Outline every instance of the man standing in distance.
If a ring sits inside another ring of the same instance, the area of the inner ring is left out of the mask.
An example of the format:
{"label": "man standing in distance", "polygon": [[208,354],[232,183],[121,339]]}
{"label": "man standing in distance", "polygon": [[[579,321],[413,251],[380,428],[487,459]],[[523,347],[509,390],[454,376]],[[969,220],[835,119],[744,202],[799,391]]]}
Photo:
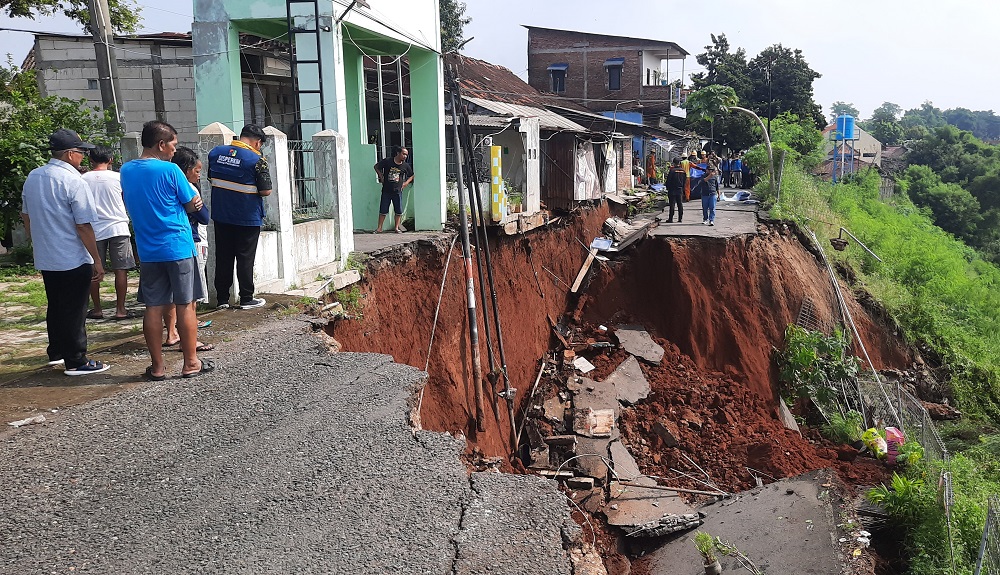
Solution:
{"label": "man standing in distance", "polygon": [[99,257],[92,223],[96,218],[90,189],[77,171],[84,156],[93,145],[82,141],[75,131],[60,128],[49,137],[51,157],[48,163],[32,171],[25,181],[22,194],[22,218],[27,235],[32,241],[35,267],[42,273],[47,300],[46,322],[49,342],[47,350],[51,365],[65,363],[65,375],[72,376],[86,375],[106,371],[110,366],[104,362],[88,360],[86,356],[87,341],[86,326],[87,301],[92,282],[100,282],[105,274]]}
{"label": "man standing in distance", "polygon": [[393,157],[386,157],[374,165],[374,169],[378,175],[379,182],[382,186],[382,190],[378,223],[376,233],[382,233],[384,221],[388,215],[390,202],[394,207],[395,217],[395,233],[402,233],[401,223],[403,211],[402,206],[402,190],[413,182],[414,175],[413,168],[405,161],[408,157],[408,149],[395,145],[392,149]]}
{"label": "man standing in distance", "polygon": [[[91,170],[82,176],[92,192],[97,219],[92,223],[97,243],[97,247],[102,265],[109,257],[115,278],[116,308],[114,319],[121,320],[128,318],[125,302],[128,285],[127,271],[135,268],[135,264],[129,228],[129,219],[123,200],[119,174],[111,169],[112,151],[103,145],[90,150]],[[93,282],[91,289],[91,296],[94,307],[87,317],[91,319],[99,319],[104,318],[100,296],[100,282]]]}
{"label": "man standing in distance", "polygon": [[181,376],[188,378],[214,370],[214,363],[209,359],[199,359],[197,355],[197,331],[196,300],[204,297],[205,289],[198,274],[196,253],[187,213],[199,210],[203,204],[177,165],[169,161],[173,157],[177,143],[177,132],[171,125],[161,121],[151,121],[144,124],[141,136],[143,151],[141,157],[125,164],[121,170],[121,182],[126,206],[134,223],[136,244],[141,262],[140,271],[139,299],[146,305],[143,324],[144,335],[151,357],[151,365],[144,374],[148,380],[159,381],[167,378],[163,354],[163,313],[171,303],[176,309],[178,331],[184,360]]}
{"label": "man standing in distance", "polygon": [[242,130],[239,137],[230,144],[217,146],[210,151],[208,158],[208,174],[212,188],[211,203],[211,216],[215,223],[216,262],[215,283],[219,308],[228,308],[234,276],[234,264],[239,286],[239,308],[244,309],[263,307],[267,302],[262,298],[255,298],[253,273],[256,251],[265,212],[263,197],[272,194],[272,184],[267,162],[259,150],[268,136],[258,125],[248,124]]}

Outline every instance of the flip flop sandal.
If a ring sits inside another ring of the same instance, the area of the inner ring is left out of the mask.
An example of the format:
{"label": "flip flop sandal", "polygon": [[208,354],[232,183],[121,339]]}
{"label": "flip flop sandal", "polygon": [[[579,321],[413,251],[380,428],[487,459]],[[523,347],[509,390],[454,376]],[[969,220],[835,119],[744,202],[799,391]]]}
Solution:
{"label": "flip flop sandal", "polygon": [[201,344],[196,347],[196,351],[199,352],[206,352],[214,350],[215,348],[214,344]]}
{"label": "flip flop sandal", "polygon": [[198,323],[197,328],[198,326],[198,329],[206,328],[212,325],[212,320],[206,320],[208,321],[203,321]]}
{"label": "flip flop sandal", "polygon": [[150,381],[162,381],[166,379],[166,374],[158,375],[154,375],[152,372],[152,366],[146,367],[143,377],[144,379]]}
{"label": "flip flop sandal", "polygon": [[86,318],[87,319],[101,320],[105,318],[103,314],[97,314],[92,310],[87,313]]}
{"label": "flip flop sandal", "polygon": [[201,360],[201,369],[198,371],[187,373],[182,373],[182,378],[193,378],[205,373],[209,373],[215,369],[215,365],[212,359],[205,358]]}
{"label": "flip flop sandal", "polygon": [[115,315],[112,319],[116,321],[122,321],[139,317],[142,315],[129,311],[125,316],[121,316]]}
{"label": "flip flop sandal", "polygon": [[180,340],[170,343],[165,342],[161,345],[164,347],[168,347],[167,348],[178,346],[180,344]]}

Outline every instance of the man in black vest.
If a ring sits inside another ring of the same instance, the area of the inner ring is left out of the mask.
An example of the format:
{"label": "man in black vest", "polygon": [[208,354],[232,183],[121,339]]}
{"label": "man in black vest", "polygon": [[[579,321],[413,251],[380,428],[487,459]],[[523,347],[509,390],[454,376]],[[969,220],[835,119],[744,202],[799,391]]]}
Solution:
{"label": "man in black vest", "polygon": [[248,124],[241,130],[240,137],[228,145],[216,146],[208,155],[208,174],[212,188],[211,201],[211,214],[215,224],[215,243],[216,253],[215,284],[219,308],[228,308],[235,268],[239,284],[239,308],[246,309],[261,307],[267,303],[264,299],[254,297],[253,270],[257,245],[264,217],[264,197],[272,193],[272,185],[267,162],[259,150],[268,136],[258,125]]}
{"label": "man in black vest", "polygon": [[406,161],[408,154],[408,149],[395,145],[392,150],[393,157],[386,157],[373,166],[378,176],[379,182],[382,186],[382,190],[378,223],[376,233],[381,233],[385,219],[388,214],[390,202],[395,210],[395,229],[396,233],[402,233],[401,224],[403,214],[401,196],[402,190],[413,181],[414,175],[413,169]]}

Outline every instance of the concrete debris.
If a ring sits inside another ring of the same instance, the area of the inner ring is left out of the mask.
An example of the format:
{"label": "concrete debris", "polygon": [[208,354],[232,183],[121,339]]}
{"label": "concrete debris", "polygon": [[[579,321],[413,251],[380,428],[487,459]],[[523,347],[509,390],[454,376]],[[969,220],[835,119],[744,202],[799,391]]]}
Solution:
{"label": "concrete debris", "polygon": [[610,446],[610,455],[616,479],[621,480],[632,480],[641,476],[642,474],[634,458],[623,444],[619,441],[614,441]]}
{"label": "concrete debris", "polygon": [[679,443],[679,431],[675,423],[665,418],[660,418],[654,423],[653,428],[654,433],[663,441],[666,447],[676,447]]}
{"label": "concrete debris", "polygon": [[581,356],[576,358],[573,362],[574,367],[581,372],[585,374],[590,372],[594,370],[595,366],[589,361],[585,358]]}
{"label": "concrete debris", "polygon": [[778,407],[780,419],[785,427],[796,432],[801,436],[801,431],[793,415],[783,400],[779,398],[779,406]]}
{"label": "concrete debris", "polygon": [[588,543],[581,546],[573,548],[569,550],[569,557],[572,567],[572,571],[574,575],[608,575],[607,570],[600,555],[592,544]]}
{"label": "concrete debris", "polygon": [[545,419],[555,424],[559,424],[564,422],[566,405],[557,395],[547,400],[543,404],[543,410]]}
{"label": "concrete debris", "polygon": [[17,428],[27,425],[34,424],[38,424],[42,423],[46,421],[45,415],[38,415],[9,423],[7,424],[12,427]]}
{"label": "concrete debris", "polygon": [[612,432],[615,428],[615,415],[613,409],[599,409],[595,410],[590,407],[575,408],[574,415],[573,428],[574,432],[581,436],[593,438],[600,437],[600,438],[611,437]]}
{"label": "concrete debris", "polygon": [[615,333],[621,345],[626,351],[643,360],[655,365],[659,365],[664,357],[664,351],[641,326],[629,325],[622,325],[617,327]]}
{"label": "concrete debris", "polygon": [[650,386],[643,373],[637,359],[633,355],[623,361],[605,381],[615,386],[618,400],[625,405],[633,405],[648,396],[650,392]]}
{"label": "concrete debris", "polygon": [[538,475],[550,479],[562,480],[566,480],[574,477],[574,472],[566,470],[558,471],[550,469],[542,469],[537,471]]}
{"label": "concrete debris", "polygon": [[549,449],[548,446],[543,444],[542,446],[537,447],[533,447],[529,450],[530,460],[528,467],[532,469],[546,469],[550,467]]}
{"label": "concrete debris", "polygon": [[549,436],[544,438],[545,443],[551,446],[567,447],[570,451],[575,452],[577,443],[577,435],[558,435],[556,436]]}
{"label": "concrete debris", "polygon": [[608,468],[605,462],[608,458],[610,439],[580,437],[578,441],[577,450],[577,457],[572,463],[579,473],[594,478],[596,484],[601,485],[606,483],[608,475]]}
{"label": "concrete debris", "polygon": [[576,490],[589,490],[594,488],[595,481],[593,477],[574,477],[566,480],[566,486],[571,489]]}
{"label": "concrete debris", "polygon": [[[653,537],[693,528],[701,524],[701,518],[697,511],[685,503],[675,492],[632,485],[626,486],[613,481],[610,486],[611,506],[606,511],[608,524],[621,528],[632,536]],[[647,477],[641,477],[633,482],[655,487],[656,481]]]}
{"label": "concrete debris", "polygon": [[579,378],[579,389],[574,389],[568,385],[570,389],[574,391],[573,406],[578,409],[585,408],[590,408],[596,411],[610,408],[614,413],[614,420],[617,420],[620,410],[620,404],[617,397],[617,390],[613,384],[605,382],[600,382],[587,378]]}

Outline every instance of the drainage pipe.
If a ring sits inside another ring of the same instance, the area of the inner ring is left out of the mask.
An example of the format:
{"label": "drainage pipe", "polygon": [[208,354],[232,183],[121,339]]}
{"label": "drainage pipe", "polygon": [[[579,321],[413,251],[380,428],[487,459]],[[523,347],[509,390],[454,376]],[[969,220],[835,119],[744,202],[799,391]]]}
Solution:
{"label": "drainage pipe", "polygon": [[458,121],[456,112],[457,106],[456,98],[457,86],[456,76],[453,68],[449,66],[452,125],[453,131],[453,145],[456,160],[460,229],[462,240],[463,258],[465,262],[466,290],[471,352],[472,354],[477,430],[484,433],[483,377],[479,346],[478,322],[476,308],[476,299],[472,267],[467,208],[465,202],[461,155],[462,151],[459,139]]}

